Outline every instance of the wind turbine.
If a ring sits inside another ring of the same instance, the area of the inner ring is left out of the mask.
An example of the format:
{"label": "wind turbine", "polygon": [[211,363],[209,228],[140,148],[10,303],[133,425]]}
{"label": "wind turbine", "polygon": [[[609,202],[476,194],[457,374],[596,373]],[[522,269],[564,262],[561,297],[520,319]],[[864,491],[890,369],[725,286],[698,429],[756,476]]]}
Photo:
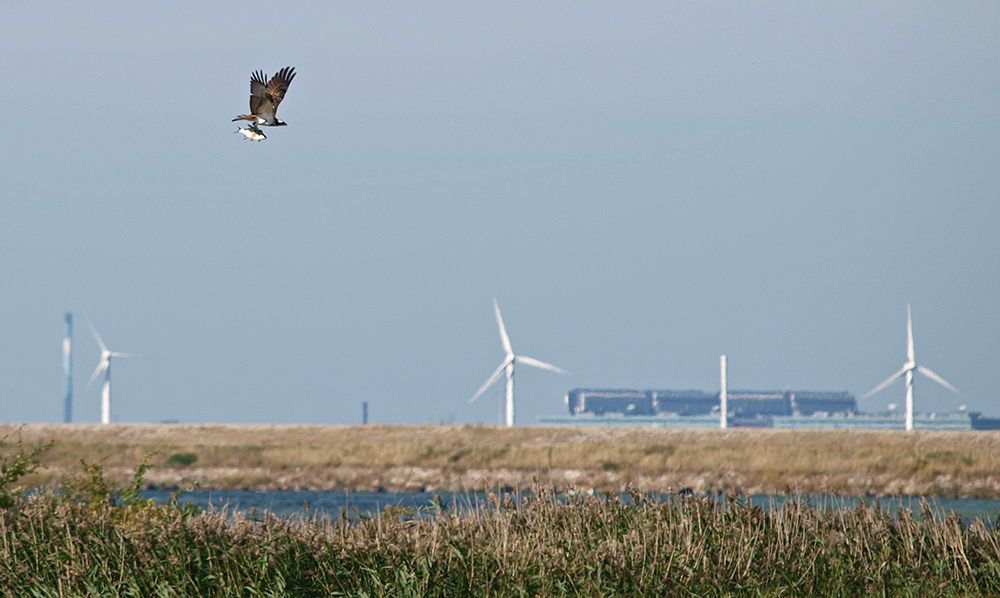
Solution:
{"label": "wind turbine", "polygon": [[510,340],[507,334],[496,299],[494,298],[493,303],[502,343],[507,356],[497,369],[469,401],[470,404],[478,398],[506,372],[506,427],[512,427],[514,423],[514,369],[515,363],[520,363],[562,374],[569,374],[560,368],[533,358],[521,355],[515,355],[512,349]]}
{"label": "wind turbine", "polygon": [[65,424],[72,422],[72,400],[73,396],[72,373],[72,326],[73,320],[71,311],[65,314],[66,331],[63,343],[63,361],[65,377],[64,419]]}
{"label": "wind turbine", "polygon": [[908,432],[913,429],[913,385],[914,371],[918,372],[957,394],[961,394],[958,390],[942,378],[927,368],[917,365],[915,361],[910,305],[907,305],[907,361],[900,370],[864,395],[862,399],[867,398],[893,383],[905,374],[906,378],[906,413],[905,428]]}
{"label": "wind turbine", "polygon": [[88,317],[88,322],[95,338],[99,345],[102,351],[101,359],[88,384],[88,388],[97,378],[103,370],[105,376],[102,388],[102,403],[101,420],[102,424],[110,424],[111,394],[111,377],[110,370],[112,357],[128,358],[135,356],[132,354],[110,351],[102,340],[98,332]]}

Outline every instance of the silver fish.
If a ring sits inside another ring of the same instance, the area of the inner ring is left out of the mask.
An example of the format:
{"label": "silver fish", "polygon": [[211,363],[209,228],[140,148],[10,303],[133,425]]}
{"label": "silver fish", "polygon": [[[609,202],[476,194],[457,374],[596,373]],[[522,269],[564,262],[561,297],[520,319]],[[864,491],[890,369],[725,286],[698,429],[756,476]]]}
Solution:
{"label": "silver fish", "polygon": [[259,141],[266,139],[266,135],[255,125],[247,128],[238,128],[237,133],[243,134],[246,140],[250,140]]}

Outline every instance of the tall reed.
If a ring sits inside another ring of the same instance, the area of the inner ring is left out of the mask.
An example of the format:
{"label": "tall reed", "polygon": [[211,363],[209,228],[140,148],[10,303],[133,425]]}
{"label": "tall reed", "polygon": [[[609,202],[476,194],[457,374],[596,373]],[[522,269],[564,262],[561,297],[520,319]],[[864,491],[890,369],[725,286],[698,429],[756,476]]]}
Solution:
{"label": "tall reed", "polygon": [[420,511],[390,507],[375,517],[282,518],[266,513],[197,512],[177,504],[159,505],[101,483],[99,468],[91,468],[82,479],[69,482],[59,491],[17,498],[11,507],[0,511],[0,592],[4,596],[442,596],[856,596],[1000,596],[1000,532],[979,522],[966,527],[958,517],[938,515],[926,506],[921,513],[901,512],[894,517],[876,505],[862,504],[852,508],[818,508],[796,500],[765,510],[739,501],[684,497],[663,501],[634,493],[631,500],[566,497],[548,491],[516,500],[490,495],[490,502],[461,509],[432,506]]}

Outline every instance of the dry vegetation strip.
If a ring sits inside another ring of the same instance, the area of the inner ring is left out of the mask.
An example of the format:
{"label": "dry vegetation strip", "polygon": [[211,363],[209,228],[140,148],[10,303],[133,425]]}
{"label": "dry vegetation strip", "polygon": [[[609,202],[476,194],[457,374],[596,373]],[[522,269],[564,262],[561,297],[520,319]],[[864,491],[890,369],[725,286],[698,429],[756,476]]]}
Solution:
{"label": "dry vegetation strip", "polygon": [[152,485],[216,487],[413,490],[422,488],[461,491],[508,486],[527,490],[539,482],[564,488],[593,486],[600,490],[620,491],[630,486],[642,491],[668,491],[688,487],[698,491],[740,491],[762,493],[907,494],[1000,497],[1000,432],[761,430],[702,430],[611,428],[452,426],[202,425],[167,424],[30,424],[22,426],[3,424],[0,433],[29,444],[55,440],[53,448],[41,456],[42,469],[23,481],[30,485],[53,484],[77,468],[80,459],[103,462],[106,473],[122,481],[148,453],[156,452],[146,478]]}

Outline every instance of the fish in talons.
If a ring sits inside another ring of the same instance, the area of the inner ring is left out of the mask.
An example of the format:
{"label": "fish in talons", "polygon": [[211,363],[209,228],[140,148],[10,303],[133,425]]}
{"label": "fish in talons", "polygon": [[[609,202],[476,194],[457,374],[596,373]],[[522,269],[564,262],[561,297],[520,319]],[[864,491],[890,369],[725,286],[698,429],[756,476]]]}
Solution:
{"label": "fish in talons", "polygon": [[241,127],[235,132],[243,134],[246,140],[259,141],[266,139],[266,135],[254,124],[251,126],[246,128]]}

